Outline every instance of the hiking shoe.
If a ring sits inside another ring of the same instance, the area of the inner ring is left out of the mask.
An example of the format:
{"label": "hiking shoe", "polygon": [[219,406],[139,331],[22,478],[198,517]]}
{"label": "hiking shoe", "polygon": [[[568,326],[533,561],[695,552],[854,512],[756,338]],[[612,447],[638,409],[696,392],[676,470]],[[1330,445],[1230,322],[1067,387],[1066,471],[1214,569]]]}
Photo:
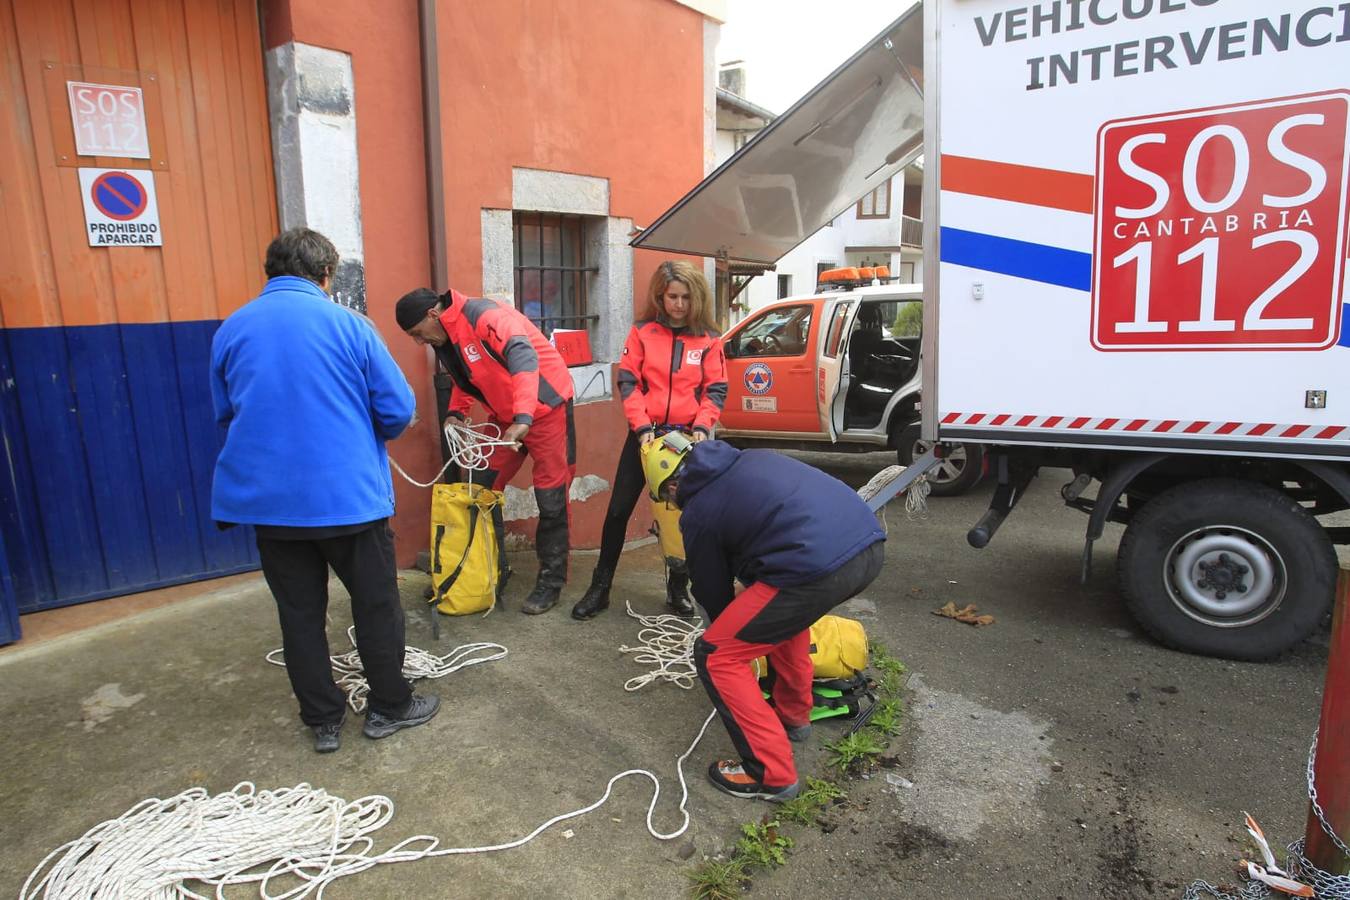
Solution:
{"label": "hiking shoe", "polygon": [[368,709],[363,732],[365,736],[372,739],[379,739],[387,737],[402,729],[424,724],[436,715],[440,706],[440,700],[438,696],[414,693],[403,713],[397,716],[388,716]]}
{"label": "hiking shoe", "polygon": [[798,795],[800,787],[798,782],[782,787],[774,787],[765,785],[748,774],[741,763],[730,760],[719,760],[711,764],[708,770],[709,778],[717,788],[730,795],[748,799],[759,798],[778,803],[782,803],[793,799]]}
{"label": "hiking shoe", "polygon": [[546,612],[556,604],[560,596],[560,590],[537,584],[523,602],[521,612],[528,615],[537,615]]}
{"label": "hiking shoe", "polygon": [[788,739],[795,743],[805,743],[809,738],[811,733],[812,727],[810,723],[799,725],[793,725],[783,721],[783,723]]}
{"label": "hiking shoe", "polygon": [[340,735],[346,717],[334,723],[326,723],[311,727],[315,736],[315,750],[319,753],[329,753],[337,751],[340,746]]}

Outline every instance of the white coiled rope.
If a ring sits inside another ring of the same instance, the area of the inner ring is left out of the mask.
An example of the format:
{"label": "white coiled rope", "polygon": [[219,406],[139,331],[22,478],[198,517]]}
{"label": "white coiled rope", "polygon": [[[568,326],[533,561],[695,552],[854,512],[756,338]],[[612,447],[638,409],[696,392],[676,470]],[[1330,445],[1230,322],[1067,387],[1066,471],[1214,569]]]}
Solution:
{"label": "white coiled rope", "polygon": [[[437,655],[413,646],[406,647],[402,675],[410,681],[421,679],[438,679],[468,667],[505,658],[509,651],[502,645],[490,642],[479,642],[461,645],[442,655]],[[357,714],[365,712],[369,690],[358,651],[354,649],[346,653],[330,657],[337,685],[346,693],[348,706]],[[280,648],[266,654],[266,662],[285,668],[284,653]],[[348,627],[347,636],[355,649],[356,645],[354,627]]]}
{"label": "white coiled rope", "polygon": [[449,450],[448,459],[435,476],[428,482],[420,482],[410,476],[395,459],[389,458],[392,468],[408,482],[418,487],[429,488],[436,484],[452,464],[468,471],[487,471],[492,453],[498,447],[518,447],[516,442],[501,439],[502,430],[492,422],[474,425],[450,415],[445,421],[443,431]]}
{"label": "white coiled rope", "polygon": [[312,895],[319,899],[330,882],[381,865],[443,856],[485,853],[521,847],[554,825],[592,812],[608,801],[617,782],[634,775],[650,779],[654,791],[646,813],[646,827],[655,839],[668,842],[689,829],[688,790],[682,766],[701,740],[716,712],[710,712],[691,745],[676,759],[681,791],[679,828],[660,833],[652,822],[662,788],[656,775],[646,769],[630,769],[611,777],[601,798],[586,806],[551,818],[523,837],[497,844],[441,849],[439,839],[430,835],[412,836],[377,854],[373,834],[393,818],[395,804],[385,795],[373,795],[349,802],[306,784],[269,792],[244,781],[229,792],[213,795],[198,786],[166,800],[146,799],[116,819],[104,822],[49,854],[28,877],[21,890],[20,900],[92,900],[96,898],[209,899],[188,886],[193,883],[214,887],[213,896],[222,899],[228,886],[254,884],[264,900],[295,900]]}
{"label": "white coiled rope", "polygon": [[688,691],[697,684],[698,678],[692,655],[694,643],[704,630],[700,620],[690,620],[671,615],[644,616],[636,613],[625,600],[627,614],[640,623],[636,645],[621,645],[620,653],[631,654],[634,662],[654,666],[647,673],[630,678],[623,686],[626,691],[635,692],[652,683],[670,683]]}

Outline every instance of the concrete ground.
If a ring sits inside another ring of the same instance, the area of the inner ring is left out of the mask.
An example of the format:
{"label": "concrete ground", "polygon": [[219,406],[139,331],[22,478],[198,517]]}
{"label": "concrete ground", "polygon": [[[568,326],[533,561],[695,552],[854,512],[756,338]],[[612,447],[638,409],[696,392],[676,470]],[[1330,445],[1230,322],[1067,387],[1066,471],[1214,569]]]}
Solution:
{"label": "concrete ground", "polygon": [[[1326,653],[1325,633],[1273,664],[1242,664],[1176,654],[1148,641],[1120,607],[1113,582],[1115,527],[1099,545],[1095,575],[1085,589],[1076,583],[1083,519],[1056,502],[1057,480],[1048,472],[985,552],[969,550],[962,537],[988,500],[988,486],[962,498],[932,501],[928,518],[911,522],[893,508],[887,566],[879,580],[846,610],[913,670],[907,731],[893,746],[895,767],[850,787],[850,802],[832,812],[829,829],[799,830],[789,866],[755,880],[754,896],[1175,898],[1193,876],[1230,880],[1244,808],[1282,843],[1301,835],[1306,807],[1302,768],[1320,700]],[[340,753],[314,755],[283,672],[262,660],[279,642],[274,606],[259,577],[77,633],[0,652],[0,760],[0,894],[13,895],[46,852],[147,797],[168,797],[196,784],[221,792],[246,779],[270,788],[309,782],[348,799],[383,793],[395,802],[395,818],[378,833],[383,848],[414,834],[434,834],[448,847],[492,843],[523,835],[545,819],[596,800],[610,775],[628,767],[652,768],[664,781],[655,825],[668,831],[678,822],[674,764],[710,708],[702,692],[657,685],[631,695],[621,685],[643,669],[616,651],[638,628],[621,610],[625,597],[642,613],[661,612],[660,555],[650,545],[626,552],[614,594],[620,606],[590,623],[573,623],[563,607],[536,619],[518,614],[534,564],[519,554],[506,608],[487,616],[448,620],[436,645],[420,600],[427,576],[403,573],[409,644],[444,652],[465,641],[494,640],[510,648],[510,657],[421,685],[445,701],[431,724],[372,743],[349,718]],[[685,838],[658,843],[642,825],[651,789],[635,779],[622,784],[607,807],[546,833],[521,850],[380,867],[334,884],[328,897],[678,897],[687,894],[686,875],[700,859],[733,845],[740,825],[770,809],[716,793],[702,774],[709,760],[731,752],[725,732],[715,725],[689,762],[691,828]],[[856,486],[887,460],[874,456],[809,458]],[[948,600],[975,604],[998,620],[980,630],[929,614]],[[843,729],[825,724],[798,755],[804,771],[822,771],[825,742]],[[346,594],[334,582],[331,632],[335,650],[345,650]],[[579,597],[595,558],[578,554],[564,605]]]}

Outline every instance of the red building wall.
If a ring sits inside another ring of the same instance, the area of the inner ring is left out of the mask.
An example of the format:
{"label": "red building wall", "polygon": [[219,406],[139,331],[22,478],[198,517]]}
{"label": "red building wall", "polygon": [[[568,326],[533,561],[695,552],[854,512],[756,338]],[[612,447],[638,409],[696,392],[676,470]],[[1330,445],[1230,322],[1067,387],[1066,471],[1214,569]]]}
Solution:
{"label": "red building wall", "polygon": [[[487,4],[441,1],[437,9],[446,223],[450,284],[471,295],[482,291],[481,209],[511,209],[513,166],[608,178],[611,216],[631,218],[638,227],[650,223],[704,174],[704,21],[701,14],[672,0],[556,0],[547,4],[512,2]],[[439,467],[431,356],[400,334],[391,311],[397,296],[430,280],[418,13],[414,2],[372,4],[364,0],[270,0],[264,3],[265,42],[269,48],[292,40],[350,53],[353,69],[368,309],[418,393],[421,423],[389,448],[404,467],[426,479]],[[578,477],[593,473],[610,482],[626,429],[618,399],[577,407]],[[426,543],[429,491],[398,484],[396,526],[400,564],[407,564]],[[573,505],[573,547],[597,547],[608,492]],[[639,295],[661,257],[639,252],[633,262],[634,282]],[[630,524],[630,537],[645,532],[649,519],[638,514]],[[513,484],[529,486],[528,463]],[[531,535],[532,523],[513,523],[512,530]]]}

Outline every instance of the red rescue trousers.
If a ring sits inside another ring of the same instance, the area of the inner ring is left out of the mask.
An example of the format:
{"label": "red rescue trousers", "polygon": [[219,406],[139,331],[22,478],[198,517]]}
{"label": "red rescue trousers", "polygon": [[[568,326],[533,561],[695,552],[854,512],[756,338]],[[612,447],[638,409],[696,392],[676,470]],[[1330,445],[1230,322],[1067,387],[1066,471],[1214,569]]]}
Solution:
{"label": "red rescue trousers", "polygon": [[[875,543],[861,551],[833,572],[809,584],[778,588],[759,582],[742,591],[712,623],[694,645],[694,660],[700,677],[742,759],[746,771],[767,787],[778,788],[795,784],[797,774],[784,724],[795,726],[808,723],[812,706],[813,665],[810,656],[809,627],[827,612],[864,590],[879,574],[884,558],[884,543]],[[773,706],[764,699],[750,662],[766,655],[776,675],[772,693]]]}

